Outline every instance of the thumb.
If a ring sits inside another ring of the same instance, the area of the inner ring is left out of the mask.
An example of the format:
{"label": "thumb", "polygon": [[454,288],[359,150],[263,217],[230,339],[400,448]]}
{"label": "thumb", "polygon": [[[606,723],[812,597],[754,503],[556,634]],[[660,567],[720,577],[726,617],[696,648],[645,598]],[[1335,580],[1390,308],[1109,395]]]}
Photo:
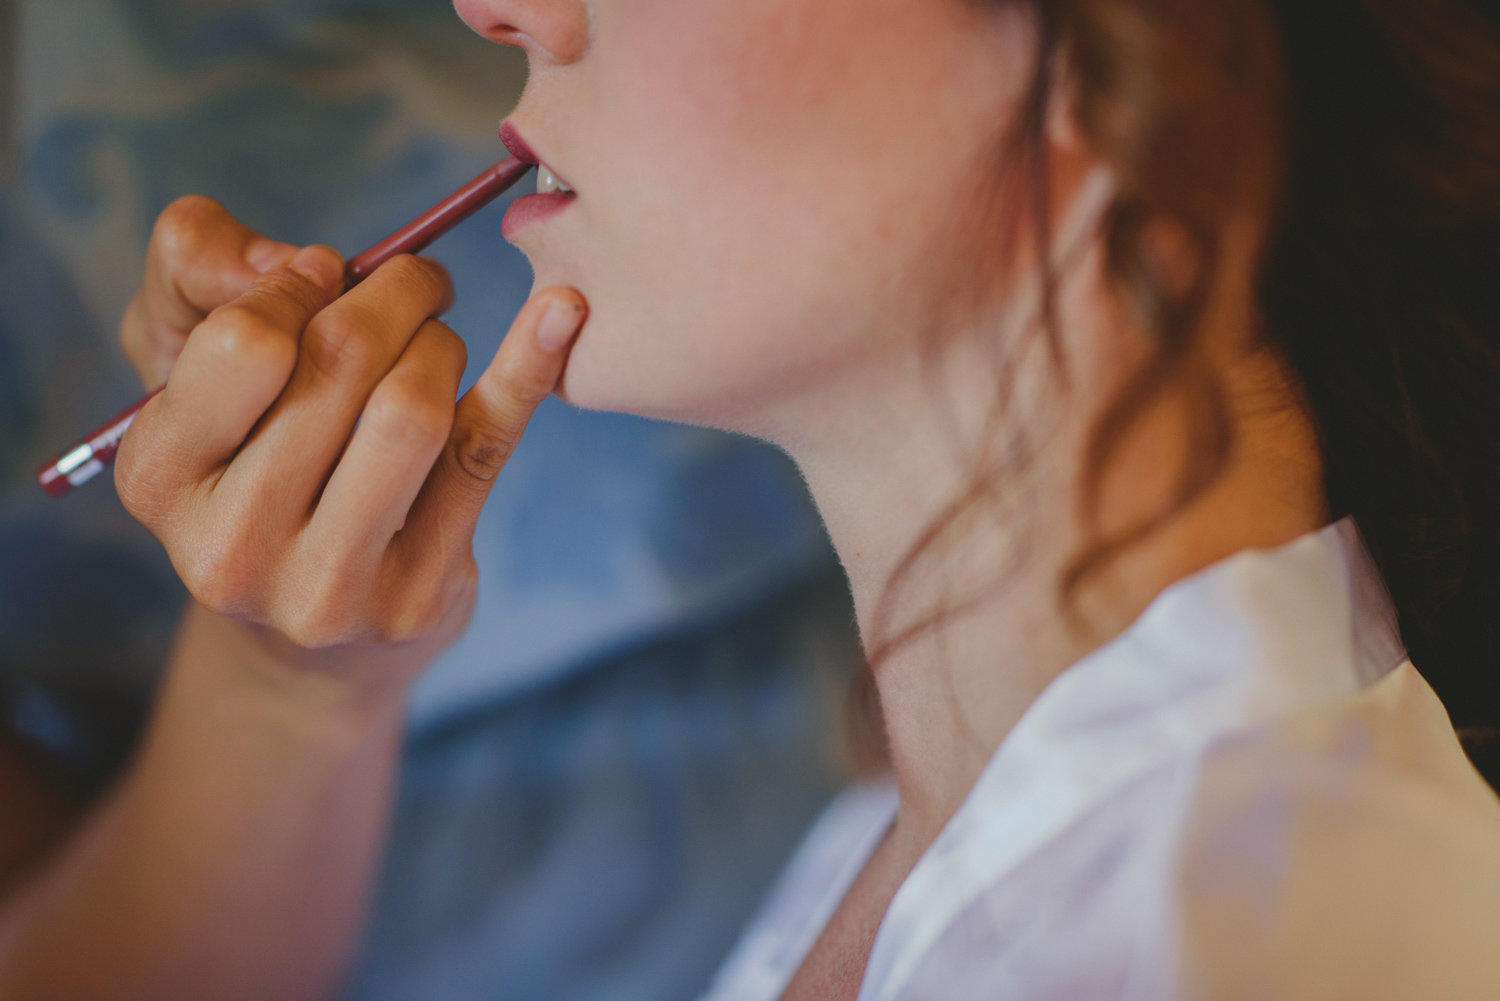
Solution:
{"label": "thumb", "polygon": [[492,362],[471,390],[460,399],[449,441],[417,499],[398,540],[423,549],[430,556],[448,561],[467,552],[477,519],[499,473],[514,452],[536,407],[554,390],[562,375],[572,345],[588,314],[587,304],[578,292],[565,288],[550,288],[534,295],[517,317]]}

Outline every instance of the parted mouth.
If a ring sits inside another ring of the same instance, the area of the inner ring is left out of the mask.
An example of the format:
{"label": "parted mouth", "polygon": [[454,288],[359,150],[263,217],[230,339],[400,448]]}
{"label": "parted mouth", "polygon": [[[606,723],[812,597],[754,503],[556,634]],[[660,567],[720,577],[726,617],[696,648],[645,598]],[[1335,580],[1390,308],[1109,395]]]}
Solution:
{"label": "parted mouth", "polygon": [[574,189],[561,178],[549,165],[542,161],[529,144],[511,122],[507,121],[500,126],[499,138],[513,156],[520,161],[538,166],[537,192],[544,194],[554,192],[573,193]]}

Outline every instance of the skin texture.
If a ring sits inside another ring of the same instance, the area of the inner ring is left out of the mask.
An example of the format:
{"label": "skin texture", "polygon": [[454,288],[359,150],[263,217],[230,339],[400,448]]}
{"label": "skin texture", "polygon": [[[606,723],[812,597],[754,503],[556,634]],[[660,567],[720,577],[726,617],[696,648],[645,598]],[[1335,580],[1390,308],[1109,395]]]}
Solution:
{"label": "skin texture", "polygon": [[[575,403],[740,430],[781,444],[802,467],[846,568],[867,643],[1009,572],[1004,589],[881,662],[877,679],[901,801],[899,818],[790,987],[787,998],[852,999],[889,900],[1018,718],[1058,672],[1120,631],[1169,583],[1246,547],[1284,544],[1327,520],[1315,437],[1280,365],[1254,343],[1251,274],[1260,232],[1254,218],[1228,237],[1224,278],[1212,291],[1206,364],[1226,394],[1238,442],[1222,478],[1189,510],[1090,581],[1069,610],[1059,600],[1060,576],[1090,535],[1074,504],[1092,422],[1152,345],[1116,308],[1091,231],[1113,183],[1061,106],[1050,109],[1046,154],[1059,232],[1076,234],[1075,259],[1059,290],[1060,361],[1022,337],[1039,268],[1024,257],[1002,275],[993,252],[997,222],[1014,209],[996,183],[997,156],[1031,72],[1032,25],[1014,9],[949,0],[457,0],[458,13],[482,36],[526,49],[533,75],[512,124],[578,195],[565,212],[516,233],[541,287],[478,388],[454,407],[461,349],[440,322],[448,285],[435,266],[400,258],[337,303],[333,252],[284,246],[250,233],[203,199],[178,203],[159,225],[145,282],[121,335],[145,382],[171,378],[125,439],[116,479],[131,511],[158,534],[195,596],[149,741],[129,781],[73,848],[0,921],[0,997],[320,997],[332,990],[357,925],[385,817],[406,685],[465,621],[475,582],[469,541],[483,497],[537,402],[555,385]],[[904,553],[968,482],[974,456],[993,441],[1001,359],[1013,365],[1015,390],[1002,425],[1034,431],[1034,461],[1005,481],[1016,489],[965,521],[962,543],[941,548],[895,593],[887,586]],[[1105,481],[1098,528],[1117,528],[1166,502],[1186,432],[1183,399],[1168,393],[1121,445]],[[541,331],[573,333],[588,301],[588,322],[570,356]]]}

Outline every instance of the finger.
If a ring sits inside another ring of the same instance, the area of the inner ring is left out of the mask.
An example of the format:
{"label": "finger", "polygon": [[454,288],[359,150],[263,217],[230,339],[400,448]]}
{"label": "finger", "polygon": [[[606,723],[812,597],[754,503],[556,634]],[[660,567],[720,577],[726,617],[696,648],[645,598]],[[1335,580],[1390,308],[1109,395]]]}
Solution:
{"label": "finger", "polygon": [[220,204],[203,196],[188,196],[173,203],[159,216],[151,240],[143,285],[127,310],[120,333],[122,347],[143,381],[153,388],[161,385],[189,333],[214,309],[244,294],[263,272],[288,262],[298,248],[264,237],[234,219]]}
{"label": "finger", "polygon": [[441,322],[429,319],[417,332],[393,368],[375,388],[351,440],[320,499],[304,537],[306,551],[353,568],[363,576],[377,566],[390,542],[405,522],[411,506],[447,442],[453,424],[457,392],[468,356],[462,340]]}
{"label": "finger", "polygon": [[386,377],[424,322],[445,310],[452,300],[451,281],[445,269],[435,261],[408,256],[395,258],[308,323],[291,380],[229,475],[276,482],[278,497],[305,519],[343,450],[375,387]]}
{"label": "finger", "polygon": [[554,287],[535,296],[521,311],[488,369],[459,403],[449,440],[396,540],[407,562],[436,559],[448,563],[467,554],[478,517],[499,472],[511,456],[537,406],[553,391],[562,375],[571,346],[587,317],[587,304],[575,290]]}
{"label": "finger", "polygon": [[343,261],[334,250],[314,246],[299,253],[288,266],[275,269],[258,279],[243,296],[215,310],[191,335],[165,389],[138,415],[122,445],[116,479],[125,492],[144,485],[172,496],[176,491],[199,484],[233,456],[285,387],[295,368],[300,337],[311,320],[343,291]]}

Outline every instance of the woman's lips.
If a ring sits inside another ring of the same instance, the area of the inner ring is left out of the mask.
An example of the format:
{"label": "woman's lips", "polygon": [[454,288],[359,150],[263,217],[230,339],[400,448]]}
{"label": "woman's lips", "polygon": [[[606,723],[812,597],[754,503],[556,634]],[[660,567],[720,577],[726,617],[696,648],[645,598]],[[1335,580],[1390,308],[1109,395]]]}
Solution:
{"label": "woman's lips", "polygon": [[512,123],[505,121],[499,128],[499,138],[513,156],[525,163],[535,165],[539,164],[540,160]]}
{"label": "woman's lips", "polygon": [[514,201],[505,214],[502,221],[502,234],[505,239],[511,240],[524,229],[541,223],[562,211],[577,198],[575,192],[554,191],[549,193],[526,195]]}
{"label": "woman's lips", "polygon": [[565,209],[576,197],[576,193],[543,163],[512,123],[506,121],[500,126],[499,137],[512,155],[523,162],[536,165],[540,171],[545,170],[562,186],[560,190],[543,191],[522,197],[513,202],[502,220],[502,235],[508,240],[524,229],[542,222]]}

